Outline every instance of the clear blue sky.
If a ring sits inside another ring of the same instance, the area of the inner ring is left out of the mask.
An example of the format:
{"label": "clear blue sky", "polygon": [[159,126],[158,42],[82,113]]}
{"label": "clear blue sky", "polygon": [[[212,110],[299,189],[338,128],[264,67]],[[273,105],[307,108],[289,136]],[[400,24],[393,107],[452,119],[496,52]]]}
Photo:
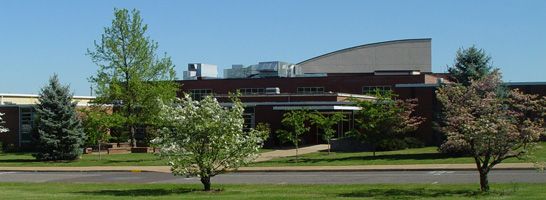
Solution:
{"label": "clear blue sky", "polygon": [[160,53],[165,52],[173,58],[179,78],[189,61],[217,64],[221,70],[234,64],[252,64],[262,61],[281,60],[295,63],[327,52],[362,44],[398,39],[419,38],[432,38],[432,63],[434,72],[444,72],[447,65],[452,65],[456,49],[473,45],[486,50],[493,57],[494,65],[502,69],[505,81],[546,81],[546,1],[517,0],[509,1],[498,0],[488,1],[362,1],[335,0],[327,1],[310,0],[240,1],[232,0],[216,1],[47,1],[0,0],[0,93],[37,93],[52,73],[59,73],[62,82],[70,84],[76,95],[89,95],[89,85],[87,78],[95,73],[97,68],[85,54],[87,48],[91,48],[94,40],[99,39],[104,27],[110,25],[114,8],[135,8],[140,10],[145,23],[149,24],[149,36],[160,44]]}

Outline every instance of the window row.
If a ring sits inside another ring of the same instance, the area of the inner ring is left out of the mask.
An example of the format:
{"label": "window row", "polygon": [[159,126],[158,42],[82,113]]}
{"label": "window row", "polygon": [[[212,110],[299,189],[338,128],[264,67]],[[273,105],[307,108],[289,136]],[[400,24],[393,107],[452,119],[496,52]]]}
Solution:
{"label": "window row", "polygon": [[249,94],[265,94],[265,88],[240,88],[239,91],[242,94],[248,95]]}
{"label": "window row", "polygon": [[190,94],[193,100],[200,100],[204,98],[205,96],[212,95],[212,90],[210,89],[192,89],[191,91],[190,89]]}
{"label": "window row", "polygon": [[298,87],[297,89],[297,93],[300,94],[317,94],[324,93],[324,87]]}
{"label": "window row", "polygon": [[363,86],[362,89],[362,93],[365,94],[376,94],[374,93],[379,92],[381,94],[385,94],[387,92],[392,90],[391,87],[392,86]]}

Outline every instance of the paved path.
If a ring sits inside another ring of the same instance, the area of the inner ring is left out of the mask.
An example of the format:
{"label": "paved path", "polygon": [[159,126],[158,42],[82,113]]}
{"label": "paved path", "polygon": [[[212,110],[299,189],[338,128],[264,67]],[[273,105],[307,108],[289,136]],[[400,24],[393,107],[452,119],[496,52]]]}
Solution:
{"label": "paved path", "polygon": [[[247,183],[256,184],[374,184],[407,183],[442,184],[453,183],[478,183],[479,177],[477,172],[473,171],[393,171],[371,172],[263,172],[233,173],[223,174],[212,178],[213,184],[224,183],[247,184]],[[176,177],[170,174],[165,173],[149,172],[136,173],[126,172],[0,172],[0,182],[36,182],[40,183],[49,182],[90,183],[188,183],[200,184],[199,178]],[[546,173],[533,170],[495,170],[490,173],[490,182],[497,183],[511,183],[515,182],[538,183],[546,183]]]}
{"label": "paved path", "polygon": [[[276,158],[294,156],[296,155],[296,150],[294,149],[288,149],[286,150],[276,150],[268,152],[263,153],[257,158],[255,162],[258,162],[270,160]],[[317,152],[328,149],[328,145],[322,144],[321,145],[317,145],[309,146],[301,148],[298,149],[298,153],[299,155]]]}

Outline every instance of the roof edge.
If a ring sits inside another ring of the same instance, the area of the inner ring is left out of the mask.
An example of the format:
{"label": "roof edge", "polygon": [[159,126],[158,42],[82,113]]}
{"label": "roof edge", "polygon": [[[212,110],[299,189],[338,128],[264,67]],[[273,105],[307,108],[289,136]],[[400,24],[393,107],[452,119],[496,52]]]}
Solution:
{"label": "roof edge", "polygon": [[389,44],[394,43],[404,42],[417,41],[430,41],[433,39],[431,38],[416,38],[414,39],[406,39],[394,40],[371,43],[360,45],[355,46],[338,50],[334,51],[311,58],[297,63],[297,65],[300,65],[313,60],[324,57],[336,54],[343,52],[348,51],[355,49],[367,47],[372,46]]}

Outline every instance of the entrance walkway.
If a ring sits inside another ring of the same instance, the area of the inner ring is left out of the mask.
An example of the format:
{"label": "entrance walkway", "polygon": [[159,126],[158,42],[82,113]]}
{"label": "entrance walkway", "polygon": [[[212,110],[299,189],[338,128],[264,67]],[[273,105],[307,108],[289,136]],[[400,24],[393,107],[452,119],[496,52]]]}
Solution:
{"label": "entrance walkway", "polygon": [[[296,149],[288,149],[286,150],[276,150],[269,152],[261,153],[259,156],[254,162],[258,162],[270,160],[275,158],[286,157],[295,156],[296,154]],[[321,145],[316,145],[304,147],[298,149],[298,155],[306,154],[311,153],[317,152],[328,149],[328,145],[326,144],[319,144]]]}

